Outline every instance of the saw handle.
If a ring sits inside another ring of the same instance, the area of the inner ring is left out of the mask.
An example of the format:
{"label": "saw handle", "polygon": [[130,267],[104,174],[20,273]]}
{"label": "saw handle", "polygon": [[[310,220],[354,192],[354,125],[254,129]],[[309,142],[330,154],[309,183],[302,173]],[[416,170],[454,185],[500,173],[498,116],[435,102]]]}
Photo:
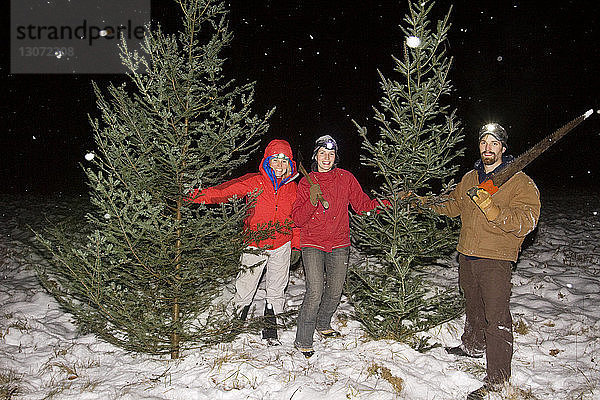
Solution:
{"label": "saw handle", "polygon": [[469,197],[469,198],[473,199],[477,194],[478,185],[473,187],[467,190],[467,192],[466,192]]}
{"label": "saw handle", "polygon": [[[308,173],[300,161],[298,164],[298,168],[299,170],[304,176],[307,180],[310,186],[314,185]],[[329,203],[325,200],[321,194],[317,194],[317,200],[321,203],[324,209],[328,209],[329,207]]]}
{"label": "saw handle", "polygon": [[491,195],[495,194],[498,190],[499,189],[498,187],[494,185],[494,183],[492,179],[488,179],[477,186],[475,186],[471,188],[467,191],[467,195],[472,199],[473,199],[473,197],[477,195],[477,189],[483,189],[485,190]]}
{"label": "saw handle", "polygon": [[498,190],[498,186],[495,186],[495,185],[492,179],[489,179],[485,181],[478,185],[479,188],[481,188],[485,190],[491,195],[495,194]]}

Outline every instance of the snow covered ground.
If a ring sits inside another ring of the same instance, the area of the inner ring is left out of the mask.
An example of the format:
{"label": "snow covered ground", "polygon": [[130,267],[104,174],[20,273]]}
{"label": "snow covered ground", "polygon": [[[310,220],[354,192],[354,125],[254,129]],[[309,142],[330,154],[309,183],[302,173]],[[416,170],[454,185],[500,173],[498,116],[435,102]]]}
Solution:
{"label": "snow covered ground", "polygon": [[[28,266],[45,261],[31,248],[25,223],[40,223],[42,215],[65,215],[78,206],[73,199],[61,196],[49,198],[0,197],[0,399],[360,399],[461,399],[480,385],[485,372],[483,360],[458,360],[440,348],[421,354],[398,342],[366,340],[357,322],[343,318],[351,312],[351,305],[343,301],[333,325],[345,335],[342,339],[315,342],[316,355],[307,360],[293,349],[294,328],[282,332],[282,346],[268,348],[257,335],[244,335],[234,342],[206,350],[188,352],[179,360],[132,354],[100,341],[91,335],[79,335],[69,317],[40,286]],[[600,196],[575,195],[560,197],[547,195],[543,197],[542,216],[538,231],[528,240],[513,276],[512,308],[515,330],[512,385],[501,395],[490,395],[489,399],[600,399]],[[460,318],[430,332],[435,341],[445,345],[457,345],[465,318]],[[301,302],[303,289],[302,272],[294,271],[288,292],[288,304],[296,309]],[[453,257],[439,267],[438,278],[456,281],[457,265]]]}

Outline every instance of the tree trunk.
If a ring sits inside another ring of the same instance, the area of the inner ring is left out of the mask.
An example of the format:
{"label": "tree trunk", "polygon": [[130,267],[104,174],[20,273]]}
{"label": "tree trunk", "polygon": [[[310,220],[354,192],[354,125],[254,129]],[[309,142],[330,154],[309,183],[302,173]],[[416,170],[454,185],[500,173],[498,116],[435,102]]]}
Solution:
{"label": "tree trunk", "polygon": [[[172,319],[174,327],[171,336],[171,359],[179,359],[180,336],[177,325],[179,320],[180,308],[178,297],[175,297],[173,301],[172,314]],[[176,271],[180,269],[181,253],[181,231],[179,228],[177,231],[176,250],[175,267]],[[181,221],[182,218],[181,213],[181,202],[179,199],[177,202],[176,221]]]}

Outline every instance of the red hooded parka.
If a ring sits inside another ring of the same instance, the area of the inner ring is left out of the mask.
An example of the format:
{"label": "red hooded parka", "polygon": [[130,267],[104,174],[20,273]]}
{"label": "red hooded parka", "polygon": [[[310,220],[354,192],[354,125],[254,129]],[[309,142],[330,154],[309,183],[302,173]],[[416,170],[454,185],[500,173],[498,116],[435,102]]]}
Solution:
{"label": "red hooded parka", "polygon": [[[279,223],[283,225],[292,222],[291,216],[292,206],[296,198],[297,185],[293,180],[297,175],[296,165],[292,157],[292,151],[288,141],[276,139],[270,142],[266,147],[263,158],[260,163],[258,173],[248,173],[239,178],[234,179],[217,186],[207,188],[201,191],[197,189],[193,192],[191,202],[213,204],[225,202],[234,197],[243,197],[255,191],[259,191],[254,208],[250,209],[245,221],[245,228],[256,231],[270,223]],[[272,249],[276,249],[291,240],[293,248],[299,248],[299,235],[285,230],[281,232],[275,232],[274,238],[268,238],[257,243],[253,242],[249,245],[257,247],[268,246]],[[291,174],[282,179],[277,179],[269,163],[273,156],[282,153],[290,160]]]}

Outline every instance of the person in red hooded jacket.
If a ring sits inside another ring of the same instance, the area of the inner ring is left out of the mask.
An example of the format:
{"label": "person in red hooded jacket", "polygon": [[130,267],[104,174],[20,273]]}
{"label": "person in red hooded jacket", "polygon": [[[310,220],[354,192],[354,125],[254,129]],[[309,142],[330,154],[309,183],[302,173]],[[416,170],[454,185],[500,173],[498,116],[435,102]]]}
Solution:
{"label": "person in red hooded jacket", "polygon": [[[194,191],[191,202],[212,204],[225,202],[234,197],[242,197],[258,191],[255,203],[245,221],[245,228],[256,231],[263,229],[265,225],[279,223],[283,227],[290,226],[292,206],[296,198],[297,185],[293,181],[297,176],[296,166],[292,156],[292,149],[286,140],[273,140],[267,145],[257,173],[250,173],[216,186]],[[241,257],[241,262],[244,269],[238,275],[235,282],[236,292],[234,298],[234,303],[241,319],[245,320],[261,279],[264,270],[266,269],[265,277],[266,301],[265,314],[269,314],[271,309],[276,314],[282,313],[285,305],[285,289],[288,283],[290,265],[299,261],[300,255],[299,246],[299,236],[293,234],[293,229],[277,229],[274,236],[249,245],[250,252],[244,252]],[[269,338],[263,330],[263,337],[277,340],[277,333],[275,329]],[[268,249],[257,252],[259,247]]]}
{"label": "person in red hooded jacket", "polygon": [[[352,173],[336,166],[339,160],[337,142],[328,134],[317,139],[314,149],[311,177],[312,186],[305,177],[299,182],[297,198],[292,211],[292,217],[295,223],[300,229],[300,237],[306,284],[306,290],[297,320],[295,347],[308,358],[314,354],[313,345],[313,336],[316,329],[321,337],[330,338],[341,336],[331,326],[331,319],[339,304],[346,275],[350,247],[349,216],[348,205],[356,212],[366,212],[374,209],[381,204],[378,200],[372,199],[365,193]],[[390,202],[383,201],[384,206]],[[319,202],[319,197],[325,200]]]}

